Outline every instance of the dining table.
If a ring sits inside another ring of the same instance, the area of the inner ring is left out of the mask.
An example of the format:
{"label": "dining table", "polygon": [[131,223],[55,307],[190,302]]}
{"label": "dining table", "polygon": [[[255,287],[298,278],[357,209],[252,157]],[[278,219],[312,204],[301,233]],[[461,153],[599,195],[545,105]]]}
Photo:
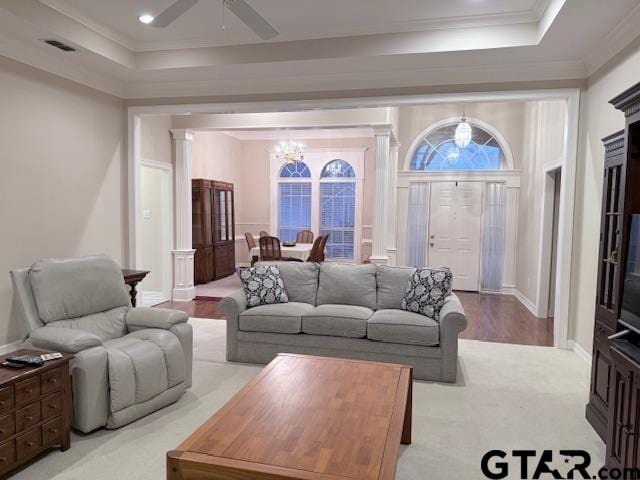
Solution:
{"label": "dining table", "polygon": [[[286,257],[299,259],[303,261],[307,260],[310,254],[313,244],[311,243],[297,243],[293,246],[286,246],[281,244],[281,253],[282,257]],[[260,249],[258,245],[250,250],[249,259],[251,261],[258,260],[260,255]]]}

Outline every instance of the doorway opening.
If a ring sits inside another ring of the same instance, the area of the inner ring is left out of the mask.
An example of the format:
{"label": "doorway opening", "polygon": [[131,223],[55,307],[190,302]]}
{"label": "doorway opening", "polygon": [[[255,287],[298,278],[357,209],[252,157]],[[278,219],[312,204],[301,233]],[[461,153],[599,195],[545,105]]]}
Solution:
{"label": "doorway opening", "polygon": [[172,165],[159,162],[144,161],[141,166],[140,176],[141,180],[141,196],[142,218],[140,224],[141,242],[140,257],[140,268],[151,271],[139,287],[141,292],[141,306],[151,306],[171,299],[172,279],[171,253],[173,248],[172,201]]}

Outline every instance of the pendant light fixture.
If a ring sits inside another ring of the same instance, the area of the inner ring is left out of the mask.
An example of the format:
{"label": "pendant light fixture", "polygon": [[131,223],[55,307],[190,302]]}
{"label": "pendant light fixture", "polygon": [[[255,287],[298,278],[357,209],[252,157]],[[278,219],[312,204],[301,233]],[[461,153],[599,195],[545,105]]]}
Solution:
{"label": "pendant light fixture", "polygon": [[298,161],[302,161],[304,158],[303,145],[300,143],[294,142],[292,133],[290,130],[289,140],[288,142],[284,141],[279,143],[281,144],[276,147],[276,158],[283,161],[287,164],[292,164]]}
{"label": "pendant light fixture", "polygon": [[455,130],[454,141],[457,147],[462,148],[466,148],[470,144],[472,137],[472,129],[466,118],[465,112],[463,107],[463,111],[461,119]]}

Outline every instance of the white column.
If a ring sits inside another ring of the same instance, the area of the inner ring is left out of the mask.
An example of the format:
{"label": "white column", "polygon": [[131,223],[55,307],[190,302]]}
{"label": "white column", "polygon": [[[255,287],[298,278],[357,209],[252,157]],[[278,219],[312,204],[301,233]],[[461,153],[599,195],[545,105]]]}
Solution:
{"label": "white column", "polygon": [[387,216],[386,246],[386,253],[389,259],[388,265],[397,265],[397,225],[398,213],[397,202],[398,194],[397,189],[398,167],[398,153],[400,144],[397,140],[393,139],[390,144],[390,150],[388,178],[388,204],[387,211],[390,212]]}
{"label": "white column", "polygon": [[375,147],[374,157],[375,161],[374,203],[373,208],[372,237],[372,254],[370,259],[373,264],[386,265],[389,261],[386,250],[386,237],[389,202],[388,200],[389,194],[388,185],[389,181],[390,157],[390,147],[391,127],[387,125],[374,127]]}
{"label": "white column", "polygon": [[175,158],[174,178],[175,192],[175,223],[176,227],[175,242],[175,250],[173,250],[174,270],[174,277],[173,300],[182,301],[192,300],[196,294],[194,283],[194,255],[195,251],[192,247],[192,148],[193,134],[190,130],[182,129],[171,129],[173,135]]}

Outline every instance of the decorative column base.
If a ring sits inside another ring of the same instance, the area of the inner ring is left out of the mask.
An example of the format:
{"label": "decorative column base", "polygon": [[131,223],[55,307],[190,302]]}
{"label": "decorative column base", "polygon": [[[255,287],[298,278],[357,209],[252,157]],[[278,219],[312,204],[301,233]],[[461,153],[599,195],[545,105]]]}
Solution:
{"label": "decorative column base", "polygon": [[390,260],[388,256],[379,256],[377,257],[371,256],[369,260],[372,264],[381,265],[388,265]]}
{"label": "decorative column base", "polygon": [[397,265],[397,249],[391,247],[386,249],[388,260],[387,265],[393,266]]}
{"label": "decorative column base", "polygon": [[191,249],[187,250],[173,250],[174,266],[174,285],[172,297],[174,301],[188,301],[194,299],[196,295],[196,290],[194,284],[194,258],[195,250]]}

